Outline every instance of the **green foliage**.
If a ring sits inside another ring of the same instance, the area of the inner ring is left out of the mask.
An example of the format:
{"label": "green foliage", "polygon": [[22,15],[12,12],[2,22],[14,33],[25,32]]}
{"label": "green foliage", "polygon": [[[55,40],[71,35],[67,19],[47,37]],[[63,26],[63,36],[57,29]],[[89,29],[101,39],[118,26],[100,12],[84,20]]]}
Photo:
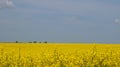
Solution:
{"label": "green foliage", "polygon": [[33,43],[37,43],[37,41],[33,41]]}
{"label": "green foliage", "polygon": [[18,41],[15,42],[18,43]]}
{"label": "green foliage", "polygon": [[47,41],[43,42],[46,43],[47,43]]}

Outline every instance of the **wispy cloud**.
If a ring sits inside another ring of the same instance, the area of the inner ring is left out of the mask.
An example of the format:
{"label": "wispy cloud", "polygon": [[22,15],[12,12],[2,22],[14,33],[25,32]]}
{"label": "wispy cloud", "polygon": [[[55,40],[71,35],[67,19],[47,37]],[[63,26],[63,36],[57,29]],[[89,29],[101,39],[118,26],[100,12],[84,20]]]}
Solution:
{"label": "wispy cloud", "polygon": [[12,1],[10,0],[0,0],[0,8],[10,8],[14,7],[14,5]]}
{"label": "wispy cloud", "polygon": [[120,18],[119,20],[118,18],[114,20],[115,23],[120,24]]}
{"label": "wispy cloud", "polygon": [[68,17],[65,17],[64,19],[66,24],[67,23],[68,24],[69,23],[73,24],[74,22],[74,24],[79,23],[81,22],[80,18],[76,16],[72,16]]}
{"label": "wispy cloud", "polygon": [[72,14],[84,16],[89,16],[87,15],[92,16],[90,15],[94,16],[92,15],[97,16],[111,16],[113,11],[115,13],[116,13],[120,11],[118,6],[110,3],[108,2],[104,2],[106,3],[97,1],[91,0],[93,1],[86,0],[88,1],[84,0],[86,1],[82,0],[74,0],[76,1],[70,0],[20,0],[20,3],[24,4],[23,9],[24,8],[25,8],[24,6],[27,6],[26,10],[27,8],[28,10],[28,7],[34,10],[36,10],[32,7],[34,7],[40,10],[46,9],[59,12],[67,14]]}

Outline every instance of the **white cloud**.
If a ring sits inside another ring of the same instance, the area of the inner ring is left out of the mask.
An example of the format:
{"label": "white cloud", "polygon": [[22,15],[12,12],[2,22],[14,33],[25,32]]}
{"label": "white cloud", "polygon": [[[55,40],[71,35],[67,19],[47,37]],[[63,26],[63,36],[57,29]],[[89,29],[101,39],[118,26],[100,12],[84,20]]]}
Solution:
{"label": "white cloud", "polygon": [[120,19],[115,19],[115,23],[120,24]]}
{"label": "white cloud", "polygon": [[12,1],[10,0],[0,0],[0,8],[10,8],[14,7],[14,5]]}

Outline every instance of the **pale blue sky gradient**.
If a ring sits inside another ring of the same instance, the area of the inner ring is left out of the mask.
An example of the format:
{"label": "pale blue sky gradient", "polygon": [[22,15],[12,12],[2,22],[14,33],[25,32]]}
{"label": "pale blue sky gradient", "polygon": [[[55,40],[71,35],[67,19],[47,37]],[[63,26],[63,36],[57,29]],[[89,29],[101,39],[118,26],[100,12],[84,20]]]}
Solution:
{"label": "pale blue sky gradient", "polygon": [[[120,43],[120,0],[14,0],[8,1],[11,3],[3,3],[2,0],[0,0],[0,10],[0,41],[17,41],[15,40],[22,41],[35,41],[33,40],[39,41],[58,42],[88,42],[107,43]],[[1,5],[2,3],[2,7]]]}

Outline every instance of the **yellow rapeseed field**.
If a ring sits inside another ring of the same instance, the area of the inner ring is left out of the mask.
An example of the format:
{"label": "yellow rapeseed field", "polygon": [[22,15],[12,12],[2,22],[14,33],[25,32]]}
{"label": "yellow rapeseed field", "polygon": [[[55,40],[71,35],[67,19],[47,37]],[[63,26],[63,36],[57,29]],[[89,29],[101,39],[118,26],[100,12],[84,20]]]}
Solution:
{"label": "yellow rapeseed field", "polygon": [[120,44],[106,44],[88,43],[0,43],[0,67],[120,67]]}

